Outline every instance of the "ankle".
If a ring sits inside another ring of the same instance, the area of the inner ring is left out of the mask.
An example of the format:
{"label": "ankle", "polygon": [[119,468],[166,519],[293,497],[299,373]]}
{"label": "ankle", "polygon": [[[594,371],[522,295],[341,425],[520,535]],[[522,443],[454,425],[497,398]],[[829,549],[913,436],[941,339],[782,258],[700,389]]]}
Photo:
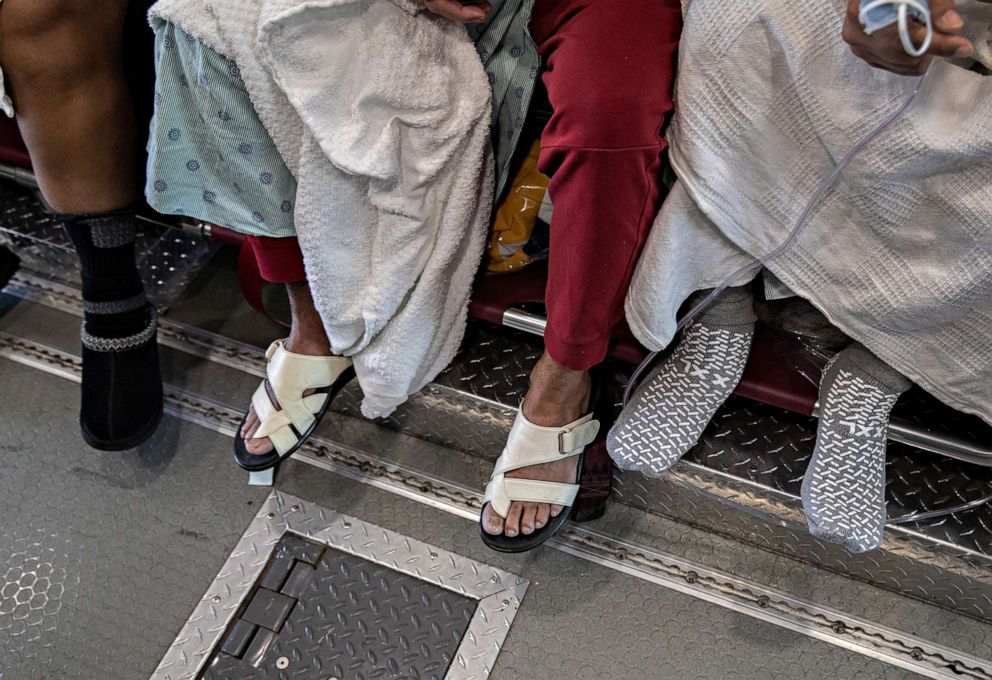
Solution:
{"label": "ankle", "polygon": [[319,333],[311,329],[308,330],[298,329],[294,327],[291,332],[285,344],[287,350],[296,354],[315,356],[328,356],[332,354],[329,342],[322,328]]}
{"label": "ankle", "polygon": [[538,425],[550,426],[566,424],[584,415],[588,408],[589,397],[591,390],[591,378],[588,372],[572,370],[558,364],[546,354],[538,363],[532,372],[530,385],[523,406],[523,411],[528,420]]}

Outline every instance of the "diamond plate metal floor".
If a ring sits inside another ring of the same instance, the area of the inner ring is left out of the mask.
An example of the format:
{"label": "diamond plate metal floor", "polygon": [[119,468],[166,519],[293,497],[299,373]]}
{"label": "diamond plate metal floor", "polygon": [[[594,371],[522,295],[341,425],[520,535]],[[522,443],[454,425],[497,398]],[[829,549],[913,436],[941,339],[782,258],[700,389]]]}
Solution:
{"label": "diamond plate metal floor", "polygon": [[526,579],[275,490],[267,499],[159,665],[152,680],[199,677],[211,680],[240,680],[244,678],[402,678],[485,680],[489,675],[529,584]]}
{"label": "diamond plate metal floor", "polygon": [[[918,659],[931,677],[990,677],[972,661],[992,659],[992,629],[982,622],[992,603],[974,583],[990,580],[987,566],[976,562],[973,574],[962,574],[960,560],[943,572],[941,557],[904,551],[905,557],[853,561],[847,553],[812,541],[795,527],[766,521],[796,512],[785,501],[762,517],[729,508],[727,486],[707,495],[713,469],[784,489],[796,482],[796,472],[778,464],[772,445],[754,447],[753,428],[774,439],[773,417],[739,408],[727,409],[717,437],[709,436],[694,461],[660,483],[622,475],[617,479],[620,502],[587,530],[570,530],[562,547],[516,558],[488,553],[479,545],[470,516],[504,434],[525,369],[519,361],[494,374],[491,367],[511,346],[481,336],[457,365],[387,426],[348,416],[356,395],[348,395],[320,429],[327,440],[281,471],[276,487],[324,506],[532,579],[532,586],[494,670],[493,678],[556,678],[565,673],[685,678],[911,677],[911,673],[860,654]],[[170,417],[154,440],[135,454],[96,454],[77,442],[74,419],[78,389],[70,382],[0,359],[0,440],[6,465],[0,469],[0,679],[148,677],[256,513],[266,492],[248,488],[230,461],[228,438]],[[208,268],[167,317],[245,342],[196,354],[197,339],[174,327],[162,355],[166,380],[182,391],[177,409],[207,426],[230,432],[258,380],[258,348],[281,332],[241,304],[222,252],[220,266]],[[78,324],[70,305],[34,304],[0,294],[0,330],[57,353],[37,360],[70,377],[77,370]],[[946,541],[987,550],[986,534],[966,517]],[[775,591],[793,599],[787,622],[754,611],[776,607]],[[472,427],[455,432],[436,411],[454,406]],[[770,501],[743,487],[738,496],[748,512]],[[946,605],[942,608],[880,590],[872,582]],[[889,627],[880,634],[869,625],[860,631],[856,620]],[[942,472],[944,481],[962,471],[954,463]],[[823,569],[795,560],[813,555]],[[804,444],[800,429],[795,437],[797,459]],[[707,568],[723,574],[707,586]],[[316,469],[313,465],[344,473],[348,479]],[[471,390],[472,400],[458,401],[463,390]],[[816,630],[789,630],[797,622]],[[919,561],[936,567],[921,574]],[[720,464],[706,467],[710,455]]]}
{"label": "diamond plate metal floor", "polygon": [[[261,584],[244,612],[222,638],[222,646],[208,659],[204,680],[278,679],[288,677],[306,678],[315,675],[365,677],[397,676],[404,674],[428,680],[442,680],[476,610],[476,601],[425,581],[352,555],[307,542],[314,550],[312,563],[305,559],[291,560],[284,576],[273,580],[272,573],[280,570],[279,558],[260,577]],[[283,539],[276,552],[282,552],[291,537]]]}
{"label": "diamond plate metal floor", "polygon": [[[92,678],[125,679],[148,677],[255,513],[266,491],[247,487],[230,461],[228,438],[168,417],[158,435],[139,451],[120,454],[95,453],[78,444],[75,419],[76,393],[73,384],[0,358],[4,389],[0,393],[0,437],[5,451],[0,504],[5,530],[0,538],[0,645],[4,680]],[[535,680],[573,676],[705,678],[907,678],[906,671],[554,550],[518,557],[490,554],[479,544],[473,522],[292,461],[280,475],[279,488],[321,505],[527,576],[533,582],[493,672],[493,677]]]}
{"label": "diamond plate metal floor", "polygon": [[0,508],[3,530],[0,536],[0,676],[5,680],[39,680],[43,678],[146,678],[241,533],[267,491],[249,488],[218,450],[217,434],[167,418],[154,438],[139,450],[121,454],[97,453],[84,446],[75,431],[77,385],[1,360],[0,439],[4,465],[0,474]]}

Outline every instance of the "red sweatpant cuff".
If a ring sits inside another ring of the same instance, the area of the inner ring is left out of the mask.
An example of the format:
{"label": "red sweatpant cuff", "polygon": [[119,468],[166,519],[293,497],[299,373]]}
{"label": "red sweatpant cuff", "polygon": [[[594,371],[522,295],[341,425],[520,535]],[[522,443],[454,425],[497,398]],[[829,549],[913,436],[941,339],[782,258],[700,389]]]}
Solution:
{"label": "red sweatpant cuff", "polygon": [[292,237],[279,238],[252,236],[248,235],[246,239],[254,251],[260,274],[263,280],[272,283],[294,283],[307,280],[302,252],[297,239]]}
{"label": "red sweatpant cuff", "polygon": [[546,350],[554,361],[570,370],[581,371],[587,371],[600,364],[605,360],[609,345],[611,334],[607,333],[597,340],[579,343],[567,341],[558,336],[550,324],[546,328],[544,337]]}

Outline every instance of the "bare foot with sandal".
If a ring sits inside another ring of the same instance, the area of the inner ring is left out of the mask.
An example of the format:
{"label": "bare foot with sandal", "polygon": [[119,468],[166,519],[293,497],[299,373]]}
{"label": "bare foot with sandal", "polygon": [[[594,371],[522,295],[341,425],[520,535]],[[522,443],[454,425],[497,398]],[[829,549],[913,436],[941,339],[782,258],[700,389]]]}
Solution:
{"label": "bare foot with sandal", "polygon": [[334,396],[354,374],[350,360],[332,355],[330,345],[306,282],[286,284],[292,311],[292,324],[289,338],[274,342],[267,351],[267,376],[256,391],[235,442],[235,458],[239,465],[253,472],[273,467],[299,449],[315,430]]}

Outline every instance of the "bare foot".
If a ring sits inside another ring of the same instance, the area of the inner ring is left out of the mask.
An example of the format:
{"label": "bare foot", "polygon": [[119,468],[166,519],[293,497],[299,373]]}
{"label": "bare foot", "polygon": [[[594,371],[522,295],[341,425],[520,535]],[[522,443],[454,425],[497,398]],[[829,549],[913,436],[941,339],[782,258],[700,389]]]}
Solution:
{"label": "bare foot", "polygon": [[[564,426],[588,414],[591,385],[591,379],[588,372],[573,371],[559,365],[546,352],[532,371],[531,384],[522,406],[524,415],[530,422],[540,426]],[[511,538],[521,534],[528,535],[545,526],[552,517],[557,517],[563,510],[563,506],[534,503],[512,502],[506,519],[500,517],[489,504],[484,508],[482,526],[487,533],[493,535],[503,534]],[[507,477],[567,483],[575,483],[579,456],[570,456],[561,460],[506,472]]]}
{"label": "bare foot", "polygon": [[[247,417],[241,431],[241,435],[245,442],[245,449],[249,454],[261,456],[269,453],[274,450],[274,446],[269,438],[265,437],[253,438],[261,423],[254,411],[254,406],[250,405]],[[267,380],[265,386],[271,401],[277,410],[282,409]],[[303,392],[304,397],[314,394],[317,390],[309,389]]]}
{"label": "bare foot", "polygon": [[[297,282],[286,285],[292,313],[292,324],[290,336],[285,343],[286,350],[298,354],[314,356],[331,356],[332,352],[321,320],[313,302],[307,282]],[[275,448],[268,437],[252,438],[262,424],[254,412],[254,407],[250,406],[247,418],[240,434],[245,441],[245,448],[251,455],[266,455]],[[280,406],[267,380],[265,385],[273,405],[279,410]],[[302,396],[310,396],[316,390],[305,390]]]}

